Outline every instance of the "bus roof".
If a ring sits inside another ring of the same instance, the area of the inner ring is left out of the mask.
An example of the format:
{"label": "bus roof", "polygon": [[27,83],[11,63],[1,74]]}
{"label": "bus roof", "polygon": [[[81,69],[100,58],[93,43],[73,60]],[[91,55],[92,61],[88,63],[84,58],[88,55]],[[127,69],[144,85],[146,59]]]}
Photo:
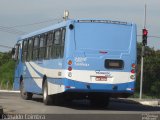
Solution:
{"label": "bus roof", "polygon": [[27,38],[32,37],[36,35],[37,35],[50,31],[54,29],[56,29],[60,27],[66,26],[66,22],[68,21],[65,21],[58,23],[45,28],[32,32],[25,35],[20,36],[18,39],[18,40],[22,40]]}
{"label": "bus roof", "polygon": [[45,28],[32,32],[25,35],[20,36],[18,39],[18,41],[21,40],[31,37],[44,33],[52,30],[57,29],[61,27],[63,27],[71,23],[77,22],[80,23],[104,23],[111,24],[126,25],[133,25],[133,23],[123,22],[119,21],[115,21],[102,19],[78,19],[72,20],[74,19],[68,19],[67,21],[63,21],[59,23],[55,24]]}

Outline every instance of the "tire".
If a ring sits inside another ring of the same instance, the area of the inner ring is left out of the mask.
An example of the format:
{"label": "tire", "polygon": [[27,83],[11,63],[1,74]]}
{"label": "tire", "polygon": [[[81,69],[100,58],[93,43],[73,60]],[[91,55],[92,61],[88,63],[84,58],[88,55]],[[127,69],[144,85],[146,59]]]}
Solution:
{"label": "tire", "polygon": [[48,86],[47,81],[46,79],[43,85],[43,103],[46,105],[51,105],[53,103],[52,100],[52,96],[48,95]]}
{"label": "tire", "polygon": [[25,91],[24,85],[24,81],[22,80],[20,83],[20,93],[21,97],[25,100],[31,100],[33,95],[32,93],[28,92]]}

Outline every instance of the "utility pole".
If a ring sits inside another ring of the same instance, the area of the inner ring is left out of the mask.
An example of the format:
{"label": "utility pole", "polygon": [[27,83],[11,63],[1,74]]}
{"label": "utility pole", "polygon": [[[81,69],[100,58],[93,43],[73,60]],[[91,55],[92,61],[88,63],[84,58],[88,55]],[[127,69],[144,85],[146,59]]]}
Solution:
{"label": "utility pole", "polygon": [[141,70],[140,83],[140,94],[139,98],[142,99],[142,95],[143,81],[143,64],[144,50],[144,45],[142,45],[141,58]]}
{"label": "utility pole", "polygon": [[146,9],[147,7],[145,3],[145,14],[144,25],[144,29],[142,29],[142,46],[141,59],[141,70],[140,83],[140,94],[139,99],[142,99],[143,83],[143,73],[144,61],[144,57],[145,47],[147,44],[147,38],[148,30],[146,28]]}

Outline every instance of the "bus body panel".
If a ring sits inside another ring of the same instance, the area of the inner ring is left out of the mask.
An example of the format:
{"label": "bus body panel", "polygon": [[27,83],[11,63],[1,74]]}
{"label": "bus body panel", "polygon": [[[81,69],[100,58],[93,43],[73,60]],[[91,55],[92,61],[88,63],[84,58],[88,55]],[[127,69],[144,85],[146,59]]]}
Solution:
{"label": "bus body panel", "polygon": [[[20,39],[28,38],[35,35],[44,33],[51,30],[55,30],[62,27],[66,27],[64,50],[64,54],[63,58],[51,59],[53,58],[32,61],[20,62],[19,63],[21,67],[17,67],[17,69],[21,69],[23,71],[21,75],[24,77],[25,85],[25,91],[29,92],[41,94],[42,90],[43,79],[44,75],[47,76],[48,88],[48,94],[50,95],[67,92],[80,92],[84,93],[97,92],[102,92],[114,94],[115,93],[125,93],[132,94],[134,93],[135,79],[136,73],[132,73],[132,64],[136,64],[137,49],[136,46],[136,24],[127,24],[114,23],[82,22],[82,23],[77,20],[69,20],[67,21],[48,28],[21,37]],[[18,81],[20,80],[15,78],[14,84],[16,90],[19,88]],[[124,64],[120,68],[113,68],[122,63]],[[114,65],[110,68],[105,67],[109,64]],[[75,27],[71,30],[70,28],[71,23]],[[71,65],[68,64],[69,61],[73,61]],[[134,77],[131,80],[131,76]],[[71,67],[71,70],[68,69]],[[116,41],[119,40],[119,42]]]}
{"label": "bus body panel", "polygon": [[[93,92],[93,91],[114,92],[125,92],[132,93],[134,92],[135,82],[135,73],[131,73],[132,68],[132,64],[136,64],[136,25],[132,24],[122,25],[109,24],[109,28],[107,23],[103,23],[100,26],[98,25],[102,23],[80,23],[74,22],[75,29],[70,36],[70,41],[72,41],[72,43],[68,45],[69,51],[68,56],[69,56],[68,60],[72,60],[73,64],[72,66],[73,70],[70,72],[68,72],[68,76],[67,79],[73,81],[67,86],[71,86],[71,89],[65,89],[70,91],[74,90],[76,91],[80,90],[81,92],[84,91]],[[122,60],[124,63],[124,68],[120,69],[106,69],[104,64],[106,59],[115,60]],[[101,44],[97,47],[97,41],[100,42],[98,37],[97,39],[95,34],[100,34],[100,39],[103,39]],[[126,39],[122,41],[117,43],[114,41],[119,39]],[[98,81],[96,81],[96,77],[102,77],[102,80]],[[131,75],[134,75],[134,79],[130,79]],[[122,45],[119,47],[120,43]],[[108,35],[106,31],[108,31]],[[103,77],[105,78],[103,81]],[[106,45],[109,44],[109,46]],[[105,35],[107,34],[108,36]]]}

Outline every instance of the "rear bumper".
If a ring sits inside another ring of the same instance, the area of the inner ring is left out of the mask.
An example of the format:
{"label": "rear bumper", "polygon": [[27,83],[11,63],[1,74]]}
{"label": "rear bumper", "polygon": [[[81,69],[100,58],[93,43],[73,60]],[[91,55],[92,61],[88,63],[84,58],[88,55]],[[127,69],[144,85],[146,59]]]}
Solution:
{"label": "rear bumper", "polygon": [[50,86],[51,93],[50,91],[50,95],[53,94],[63,93],[65,94],[76,95],[80,96],[78,95],[86,96],[90,94],[106,94],[111,96],[112,97],[127,97],[133,94],[134,94],[134,90],[135,82],[124,83],[118,84],[107,84],[93,83],[89,83],[83,82],[72,80],[65,78],[61,79],[48,79],[49,82],[55,86],[51,87]]}
{"label": "rear bumper", "polygon": [[130,94],[132,95],[134,92],[135,82],[124,83],[118,84],[103,84],[91,83],[87,83],[76,81],[71,80],[67,79],[67,84],[65,88],[65,92],[74,92],[87,93],[94,92],[98,93],[102,93],[117,94],[117,95],[120,94],[118,95],[123,94],[127,94],[131,95]]}

